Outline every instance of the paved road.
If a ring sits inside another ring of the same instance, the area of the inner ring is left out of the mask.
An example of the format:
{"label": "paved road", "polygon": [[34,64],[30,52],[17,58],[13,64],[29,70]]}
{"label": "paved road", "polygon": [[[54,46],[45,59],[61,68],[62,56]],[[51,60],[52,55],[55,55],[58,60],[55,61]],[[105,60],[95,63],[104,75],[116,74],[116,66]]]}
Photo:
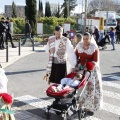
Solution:
{"label": "paved road", "polygon": [[[21,110],[25,110],[28,112],[41,117],[40,120],[45,119],[44,110],[43,108],[45,107],[52,102],[53,98],[47,97],[45,92],[48,86],[46,82],[42,80],[43,77],[45,73],[45,68],[47,64],[48,55],[43,51],[35,51],[37,52],[26,57],[21,59],[5,69],[7,75],[9,79],[8,86],[8,91],[12,94],[14,94],[15,101],[14,102],[14,106],[19,107],[17,108]],[[91,120],[119,120],[120,114],[120,49],[120,45],[116,46],[117,51],[111,51],[111,47],[109,44],[108,49],[104,50],[100,50],[100,63],[103,79],[103,85],[104,101],[104,105],[103,109],[95,113],[93,117],[86,118],[86,119]],[[55,116],[53,113],[51,120],[59,120],[58,116]],[[77,120],[77,118],[74,119]]]}

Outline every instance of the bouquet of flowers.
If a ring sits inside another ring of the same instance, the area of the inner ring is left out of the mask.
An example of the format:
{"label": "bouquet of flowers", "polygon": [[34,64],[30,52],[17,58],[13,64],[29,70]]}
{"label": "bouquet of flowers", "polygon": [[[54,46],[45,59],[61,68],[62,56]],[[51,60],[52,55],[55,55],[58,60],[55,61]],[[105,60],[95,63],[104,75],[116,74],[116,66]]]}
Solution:
{"label": "bouquet of flowers", "polygon": [[7,93],[1,93],[0,96],[0,120],[15,120],[14,116],[14,112],[15,111],[11,110],[11,106],[13,102],[13,100],[12,96]]}

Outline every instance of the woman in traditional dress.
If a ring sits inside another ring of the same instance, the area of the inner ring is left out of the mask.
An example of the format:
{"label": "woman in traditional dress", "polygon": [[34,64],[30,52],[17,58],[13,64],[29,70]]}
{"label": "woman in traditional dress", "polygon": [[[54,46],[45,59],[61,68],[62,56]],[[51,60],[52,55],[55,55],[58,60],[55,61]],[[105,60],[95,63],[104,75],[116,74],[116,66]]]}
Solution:
{"label": "woman in traditional dress", "polygon": [[59,84],[61,79],[65,77],[66,75],[67,74],[71,72],[75,69],[76,63],[76,55],[75,55],[73,47],[69,39],[63,36],[62,37],[63,31],[63,30],[60,26],[56,26],[58,27],[55,27],[55,36],[51,36],[48,41],[46,48],[46,52],[49,52],[49,59],[47,69],[46,79],[47,79],[49,84],[50,82],[54,83],[58,83]]}
{"label": "woman in traditional dress", "polygon": [[81,98],[80,99],[80,104],[81,108],[83,105],[89,113],[90,112],[92,111],[92,113],[97,110],[101,107],[102,107],[102,83],[100,70],[99,65],[99,52],[98,47],[94,39],[89,33],[85,33],[83,36],[83,39],[81,43],[80,41],[76,47],[75,51],[77,58],[79,66],[79,68],[85,69],[84,68],[86,64],[86,62],[92,62],[96,65],[95,66],[90,78],[89,77],[89,81],[83,94]]}

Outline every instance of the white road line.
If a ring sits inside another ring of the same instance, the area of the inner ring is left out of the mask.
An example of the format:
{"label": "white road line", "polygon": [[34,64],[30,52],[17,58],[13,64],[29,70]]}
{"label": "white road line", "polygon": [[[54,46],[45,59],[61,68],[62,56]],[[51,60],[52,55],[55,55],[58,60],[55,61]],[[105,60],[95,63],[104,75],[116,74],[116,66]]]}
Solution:
{"label": "white road line", "polygon": [[51,103],[45,100],[34,97],[29,95],[24,95],[26,96],[23,96],[15,98],[15,100],[17,100],[25,103],[35,107],[38,108],[44,108],[48,106],[49,105],[51,105]]}
{"label": "white road line", "polygon": [[110,112],[117,115],[120,115],[120,107],[112,105],[107,103],[103,103],[103,110],[108,111],[106,112]]}
{"label": "white road line", "polygon": [[112,77],[107,77],[109,78],[117,80],[120,80],[120,76],[110,76]]}
{"label": "white road line", "polygon": [[[29,95],[24,95],[26,96],[23,96],[15,98],[15,100],[17,100],[25,103],[37,108],[44,108],[48,106],[49,105],[51,105],[51,103],[47,101],[34,97]],[[108,112],[110,112],[117,115],[120,115],[120,107],[106,103],[103,103],[103,109],[101,110],[104,110]],[[90,120],[100,120],[96,118],[92,119]]]}
{"label": "white road line", "polygon": [[[102,120],[93,116],[91,116],[89,117],[84,118],[81,120]],[[75,119],[73,120],[79,120],[77,119],[79,118]]]}
{"label": "white road line", "polygon": [[104,96],[110,97],[115,99],[120,100],[120,94],[108,91],[104,90],[103,93]]}
{"label": "white road line", "polygon": [[[24,95],[26,96],[23,96],[15,98],[15,100],[17,100],[25,103],[34,107],[39,108],[44,108],[51,104],[50,102],[37,98],[29,95]],[[101,120],[93,116],[91,116],[86,118],[85,119],[86,120]],[[52,112],[52,111],[51,110],[51,112]],[[78,120],[78,119],[77,118],[77,120]],[[83,120],[84,120],[84,119],[83,119]]]}
{"label": "white road line", "polygon": [[120,89],[120,84],[115,83],[106,81],[101,82],[103,83],[103,85],[116,88],[119,89]]}

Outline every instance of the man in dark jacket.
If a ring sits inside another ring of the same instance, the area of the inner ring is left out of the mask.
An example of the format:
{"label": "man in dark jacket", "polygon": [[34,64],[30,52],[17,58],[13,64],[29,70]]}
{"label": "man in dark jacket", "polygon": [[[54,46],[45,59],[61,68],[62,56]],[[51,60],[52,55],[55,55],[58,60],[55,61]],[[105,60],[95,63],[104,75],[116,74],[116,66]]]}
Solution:
{"label": "man in dark jacket", "polygon": [[120,44],[120,23],[118,23],[118,24],[115,29],[116,29],[116,34],[117,36],[116,43]]}
{"label": "man in dark jacket", "polygon": [[12,39],[11,30],[11,25],[9,17],[7,17],[6,26],[7,24],[6,37],[6,42],[8,42],[8,38],[9,38],[12,46],[12,48],[16,48],[13,43]]}
{"label": "man in dark jacket", "polygon": [[26,42],[26,41],[28,37],[31,41],[31,42],[33,46],[33,38],[31,36],[32,29],[30,23],[29,25],[29,20],[26,20],[25,29],[25,38],[22,44],[21,43],[22,47]]}
{"label": "man in dark jacket", "polygon": [[6,48],[4,47],[4,43],[6,38],[6,32],[5,34],[7,27],[5,23],[5,18],[1,18],[0,27],[0,49],[4,50],[2,49]]}
{"label": "man in dark jacket", "polygon": [[100,36],[99,31],[96,25],[94,28],[94,33],[92,33],[96,36],[95,37],[96,42],[97,44]]}

